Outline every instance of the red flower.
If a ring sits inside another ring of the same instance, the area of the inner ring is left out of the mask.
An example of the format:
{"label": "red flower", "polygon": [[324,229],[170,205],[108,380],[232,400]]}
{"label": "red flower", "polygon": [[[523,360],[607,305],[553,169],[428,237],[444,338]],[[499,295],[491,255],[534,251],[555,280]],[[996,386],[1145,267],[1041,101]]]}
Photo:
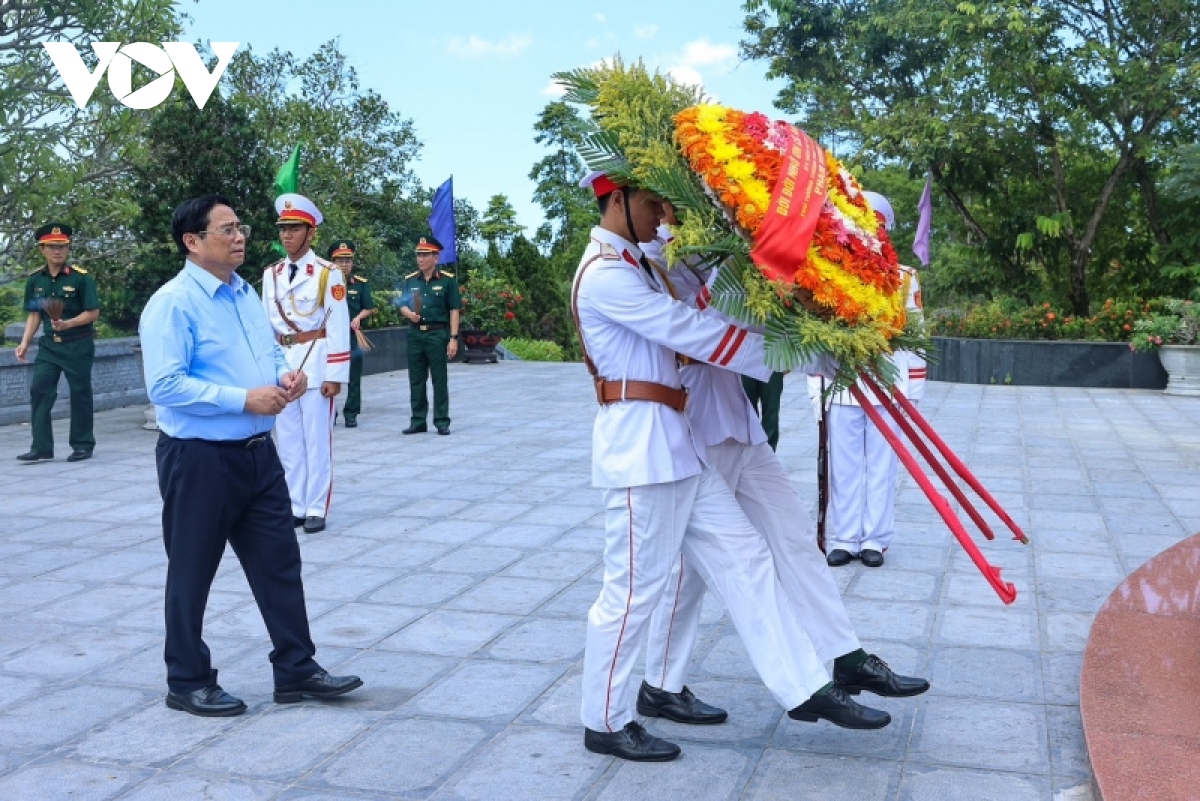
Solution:
{"label": "red flower", "polygon": [[511,311],[506,311],[505,314],[505,319],[510,320],[515,319],[515,314]]}

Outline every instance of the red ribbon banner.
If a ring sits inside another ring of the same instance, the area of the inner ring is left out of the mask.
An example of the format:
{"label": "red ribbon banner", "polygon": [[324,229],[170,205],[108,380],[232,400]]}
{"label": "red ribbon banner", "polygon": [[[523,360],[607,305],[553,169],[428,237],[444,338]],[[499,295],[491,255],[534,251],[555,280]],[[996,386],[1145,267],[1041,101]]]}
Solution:
{"label": "red ribbon banner", "polygon": [[789,126],[788,146],[784,154],[782,165],[763,224],[759,228],[751,254],[753,261],[768,279],[794,282],[795,273],[806,258],[827,193],[828,179],[825,155],[819,144],[805,133],[793,126]]}

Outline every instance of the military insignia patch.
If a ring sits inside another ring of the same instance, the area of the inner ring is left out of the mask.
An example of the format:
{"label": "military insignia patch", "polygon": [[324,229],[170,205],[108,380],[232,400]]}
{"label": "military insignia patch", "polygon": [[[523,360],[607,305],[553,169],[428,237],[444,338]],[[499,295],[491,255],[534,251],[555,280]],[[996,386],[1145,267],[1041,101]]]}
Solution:
{"label": "military insignia patch", "polygon": [[345,299],[346,293],[345,286],[338,284],[332,287],[332,296],[337,301],[341,301]]}

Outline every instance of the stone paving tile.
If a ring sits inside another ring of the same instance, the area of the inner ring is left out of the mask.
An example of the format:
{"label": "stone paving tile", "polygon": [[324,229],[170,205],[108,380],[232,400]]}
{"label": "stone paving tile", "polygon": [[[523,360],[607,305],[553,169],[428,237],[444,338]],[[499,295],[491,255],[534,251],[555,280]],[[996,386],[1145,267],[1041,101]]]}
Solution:
{"label": "stone paving tile", "polygon": [[[881,571],[851,565],[833,572],[864,645],[902,672],[931,676],[933,690],[919,699],[860,698],[893,714],[893,725],[874,733],[791,721],[759,681],[717,598],[706,596],[690,687],[731,714],[723,726],[694,727],[647,719],[650,731],[682,743],[685,756],[670,765],[630,765],[581,748],[579,673],[586,616],[598,593],[603,532],[600,493],[591,487],[588,443],[595,406],[581,365],[501,364],[451,367],[457,437],[399,438],[408,416],[404,373],[367,377],[360,429],[335,429],[337,487],[326,533],[299,536],[317,658],[327,669],[364,676],[365,687],[340,701],[280,707],[271,703],[270,644],[237,560],[227,552],[210,597],[205,634],[223,683],[250,704],[247,716],[224,720],[199,719],[165,709],[161,637],[164,566],[151,432],[142,432],[139,406],[99,414],[97,458],[85,463],[24,466],[0,462],[6,512],[22,516],[25,526],[0,533],[0,744],[0,798],[491,799],[587,798],[914,799],[1084,801],[1090,771],[1077,715],[1081,653],[1094,613],[1119,579],[1200,526],[1200,404],[1155,393],[931,384],[922,409],[1034,540],[1028,549],[1015,544],[990,510],[982,512],[998,536],[982,550],[1019,587],[1018,601],[1004,608],[908,476],[900,478],[897,538]],[[815,507],[815,437],[801,380],[786,380],[780,455],[809,512]],[[28,426],[0,427],[0,451],[27,450]],[[57,496],[52,506],[41,495],[52,472]],[[360,447],[384,437],[385,449]]]}

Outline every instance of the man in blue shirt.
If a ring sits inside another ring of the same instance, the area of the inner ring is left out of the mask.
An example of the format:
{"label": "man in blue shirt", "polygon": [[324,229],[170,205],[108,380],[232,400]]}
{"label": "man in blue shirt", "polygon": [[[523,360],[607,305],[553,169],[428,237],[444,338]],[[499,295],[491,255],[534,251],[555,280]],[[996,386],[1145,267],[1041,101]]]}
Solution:
{"label": "man in blue shirt", "polygon": [[358,676],[332,677],[315,662],[301,578],[301,554],[291,519],[290,500],[282,466],[270,434],[276,415],[307,390],[304,372],[290,370],[255,291],[234,271],[243,263],[248,233],[226,198],[211,195],[183,202],[175,211],[171,230],[180,253],[187,258],[183,270],[154,294],[143,312],[140,327],[146,384],[162,432],[156,450],[164,539],[168,560],[165,607],[168,707],[203,716],[233,716],[246,711],[246,704],[222,690],[201,633],[207,597],[227,540],[241,563],[273,643],[274,700],[279,703],[337,696],[362,686]]}

